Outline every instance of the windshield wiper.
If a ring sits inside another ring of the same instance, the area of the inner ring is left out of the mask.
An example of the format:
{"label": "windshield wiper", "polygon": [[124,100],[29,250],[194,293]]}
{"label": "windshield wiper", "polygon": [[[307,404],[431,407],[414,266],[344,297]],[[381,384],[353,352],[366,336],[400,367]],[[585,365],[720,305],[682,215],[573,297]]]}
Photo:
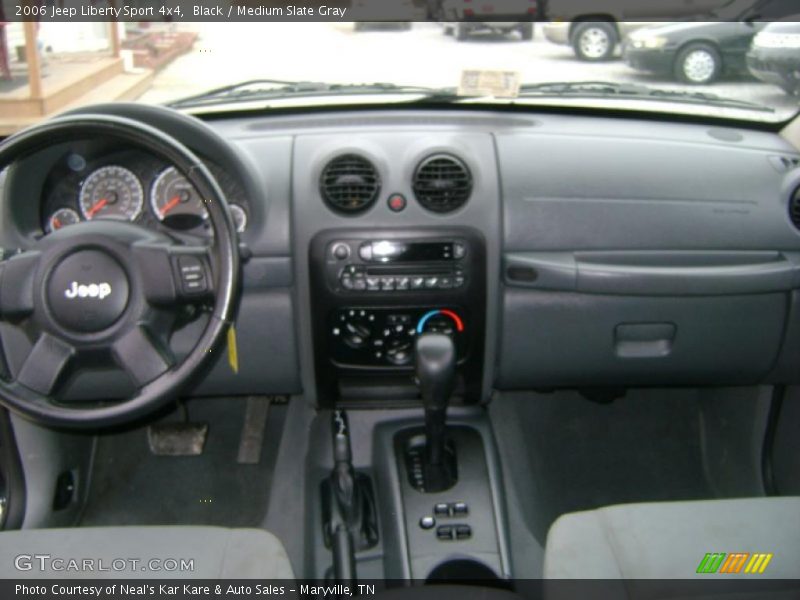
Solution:
{"label": "windshield wiper", "polygon": [[[441,90],[422,86],[412,86],[389,83],[345,84],[305,81],[289,81],[266,79],[255,79],[217,88],[195,95],[169,102],[167,106],[174,108],[187,108],[231,103],[278,99],[288,97],[302,97],[340,95],[407,94],[420,94],[426,97],[437,97]],[[448,96],[454,96],[451,92]]]}
{"label": "windshield wiper", "polygon": [[637,100],[647,100],[726,107],[766,112],[774,112],[773,108],[760,104],[748,101],[720,96],[714,93],[661,89],[639,84],[601,81],[582,81],[580,82],[551,82],[531,84],[525,84],[520,87],[518,98],[544,97],[551,96],[563,97],[570,96],[582,98],[629,98]]}

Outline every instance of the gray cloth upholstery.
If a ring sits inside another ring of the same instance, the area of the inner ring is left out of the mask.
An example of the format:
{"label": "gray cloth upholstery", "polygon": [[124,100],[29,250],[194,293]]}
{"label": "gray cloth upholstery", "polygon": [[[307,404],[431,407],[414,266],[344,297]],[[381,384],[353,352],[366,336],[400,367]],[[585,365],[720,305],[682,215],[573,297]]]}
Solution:
{"label": "gray cloth upholstery", "polygon": [[[800,579],[800,497],[770,498],[758,498],[617,505],[595,510],[561,515],[549,530],[545,551],[544,576],[549,579],[606,579],[613,578],[636,579],[683,579],[709,576],[695,573],[706,553],[773,553],[765,572],[759,578]],[[742,577],[735,574],[727,574],[720,577]]]}
{"label": "gray cloth upholstery", "polygon": [[[28,530],[0,532],[0,578],[203,578],[207,579],[234,578],[293,579],[292,567],[280,540],[269,532],[258,529],[234,529],[184,526],[154,527],[139,526]],[[131,560],[139,561],[133,567]]]}

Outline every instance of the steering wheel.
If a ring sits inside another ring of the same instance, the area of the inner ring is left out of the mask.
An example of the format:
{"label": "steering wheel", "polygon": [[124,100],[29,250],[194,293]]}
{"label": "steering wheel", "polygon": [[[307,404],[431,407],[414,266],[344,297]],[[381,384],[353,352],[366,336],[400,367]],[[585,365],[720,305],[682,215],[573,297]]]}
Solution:
{"label": "steering wheel", "polygon": [[[10,327],[24,343],[3,343],[6,376],[0,379],[0,404],[43,424],[82,428],[109,426],[134,420],[169,402],[198,372],[225,337],[235,303],[239,269],[237,236],[224,194],[205,165],[181,143],[153,127],[120,116],[80,115],[58,118],[23,131],[0,144],[0,169],[55,144],[77,139],[111,139],[137,147],[174,166],[193,185],[205,203],[214,235],[206,245],[182,244],[166,234],[128,222],[95,219],[59,229],[22,248],[0,264],[0,320],[5,328]],[[130,380],[131,395],[125,400],[114,402],[78,402],[65,398],[65,382],[70,374],[102,371]],[[169,340],[178,318],[190,303],[209,312],[208,321],[195,345],[180,362],[170,350]]]}

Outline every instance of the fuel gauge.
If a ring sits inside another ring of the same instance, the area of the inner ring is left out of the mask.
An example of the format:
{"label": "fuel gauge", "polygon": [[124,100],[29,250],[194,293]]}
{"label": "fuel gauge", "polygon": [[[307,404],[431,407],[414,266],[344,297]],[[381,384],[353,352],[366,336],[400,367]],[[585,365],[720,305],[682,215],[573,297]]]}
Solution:
{"label": "fuel gauge", "polygon": [[48,220],[47,225],[47,232],[53,232],[66,226],[78,223],[81,219],[77,212],[70,208],[60,208],[53,213]]}

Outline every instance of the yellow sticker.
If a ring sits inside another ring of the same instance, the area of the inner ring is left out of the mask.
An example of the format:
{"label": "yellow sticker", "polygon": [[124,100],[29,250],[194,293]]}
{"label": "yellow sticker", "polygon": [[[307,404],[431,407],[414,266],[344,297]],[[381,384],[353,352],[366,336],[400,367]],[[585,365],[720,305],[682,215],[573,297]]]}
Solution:
{"label": "yellow sticker", "polygon": [[239,370],[238,353],[237,342],[235,328],[232,323],[228,330],[227,335],[228,360],[232,371],[237,375]]}

